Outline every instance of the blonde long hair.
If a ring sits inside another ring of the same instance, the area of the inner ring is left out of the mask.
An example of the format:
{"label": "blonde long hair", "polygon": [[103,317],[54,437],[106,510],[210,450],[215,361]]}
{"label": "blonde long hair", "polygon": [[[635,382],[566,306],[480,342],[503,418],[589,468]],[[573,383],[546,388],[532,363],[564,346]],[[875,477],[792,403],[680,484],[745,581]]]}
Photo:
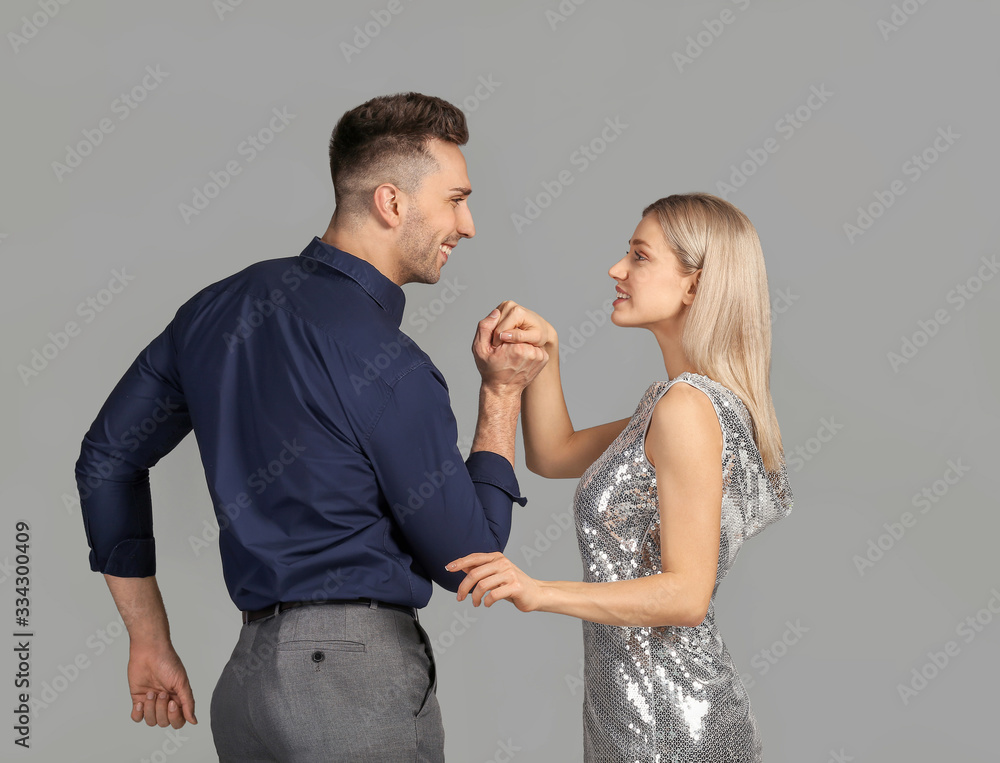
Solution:
{"label": "blonde long hair", "polygon": [[685,276],[701,269],[695,298],[690,306],[682,338],[684,352],[697,371],[732,390],[744,403],[752,419],[754,439],[766,471],[777,471],[784,462],[780,431],[769,388],[771,349],[771,318],[769,294],[762,248],[755,228],[743,212],[723,199],[708,193],[696,192],[663,197],[643,209],[643,216],[655,214],[667,241],[673,250]]}

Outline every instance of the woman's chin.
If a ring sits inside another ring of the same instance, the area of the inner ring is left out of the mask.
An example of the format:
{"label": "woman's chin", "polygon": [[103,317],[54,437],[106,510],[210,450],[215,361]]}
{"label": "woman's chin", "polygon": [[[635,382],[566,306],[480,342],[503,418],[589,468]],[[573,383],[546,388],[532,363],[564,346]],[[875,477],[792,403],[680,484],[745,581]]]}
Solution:
{"label": "woman's chin", "polygon": [[613,324],[620,327],[627,327],[630,325],[616,308],[610,315],[610,319]]}

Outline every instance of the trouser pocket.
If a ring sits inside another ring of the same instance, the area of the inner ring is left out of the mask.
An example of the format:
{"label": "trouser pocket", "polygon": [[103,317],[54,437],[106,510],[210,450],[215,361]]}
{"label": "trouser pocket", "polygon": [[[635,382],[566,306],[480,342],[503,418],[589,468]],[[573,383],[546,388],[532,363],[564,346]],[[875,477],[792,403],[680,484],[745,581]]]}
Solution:
{"label": "trouser pocket", "polygon": [[422,702],[416,714],[419,717],[429,711],[432,705],[436,705],[437,671],[430,638],[425,629],[415,620],[414,625],[420,637],[420,642],[422,646],[426,657],[426,661],[428,676],[428,688],[424,695]]}

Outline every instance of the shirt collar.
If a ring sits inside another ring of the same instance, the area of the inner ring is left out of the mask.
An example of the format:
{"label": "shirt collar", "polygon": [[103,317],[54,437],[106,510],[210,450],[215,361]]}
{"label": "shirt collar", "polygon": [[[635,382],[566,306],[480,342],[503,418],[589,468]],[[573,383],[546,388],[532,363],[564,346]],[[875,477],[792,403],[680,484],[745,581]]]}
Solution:
{"label": "shirt collar", "polygon": [[405,305],[405,295],[401,287],[389,279],[369,262],[326,243],[315,235],[313,240],[305,249],[301,255],[324,263],[347,276],[359,284],[393,319],[396,325],[400,326]]}

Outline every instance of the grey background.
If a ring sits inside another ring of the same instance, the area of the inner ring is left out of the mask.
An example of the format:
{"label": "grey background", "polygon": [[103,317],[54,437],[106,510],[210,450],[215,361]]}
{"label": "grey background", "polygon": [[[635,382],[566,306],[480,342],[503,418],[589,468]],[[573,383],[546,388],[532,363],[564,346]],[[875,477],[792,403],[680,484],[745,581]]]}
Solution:
{"label": "grey background", "polygon": [[[325,228],[334,204],[325,151],[331,129],[341,113],[374,95],[412,89],[445,97],[467,109],[472,137],[466,148],[477,237],[460,244],[437,285],[408,285],[404,329],[435,359],[450,385],[465,453],[474,430],[478,379],[469,349],[476,322],[502,299],[515,299],[545,314],[566,341],[575,329],[585,341],[562,362],[567,402],[578,429],[629,415],[650,382],[667,377],[651,334],[598,324],[614,287],[606,269],[621,257],[643,207],[662,195],[717,187],[770,137],[780,146],[730,198],[760,231],[775,308],[772,383],[796,504],[791,516],[748,543],[716,599],[721,631],[749,689],[770,762],[996,760],[993,726],[1000,626],[987,606],[1000,604],[996,548],[997,279],[975,282],[982,258],[996,257],[997,178],[997,4],[990,2],[586,2],[575,4],[541,3],[401,2],[401,11],[353,56],[341,49],[389,3],[245,2],[222,14],[209,3],[72,2],[23,43],[12,41],[40,5],[11,0],[0,14],[4,125],[0,251],[4,267],[5,423],[1,562],[14,560],[14,521],[31,524],[32,688],[63,687],[32,722],[31,750],[15,749],[8,725],[1,758],[48,761],[215,760],[208,717],[210,696],[241,625],[224,586],[216,544],[196,555],[191,546],[213,514],[192,435],[152,471],[159,577],[177,649],[191,675],[200,721],[171,756],[166,731],[128,720],[127,636],[99,640],[118,617],[101,575],[90,572],[72,470],[83,435],[121,373],[191,294],[253,261],[297,254]],[[520,613],[508,605],[475,611],[439,588],[421,618],[436,644],[449,761],[573,761],[581,758],[580,622],[562,616]],[[580,579],[576,539],[557,522],[569,509],[575,481],[546,481],[526,471],[519,448],[517,470],[528,505],[517,509],[507,553],[529,573],[543,579]],[[201,214],[185,222],[178,208],[233,158],[243,169]],[[53,165],[106,117],[115,127],[74,171],[59,179]],[[843,228],[897,179],[906,191],[853,242]],[[573,181],[520,233],[511,219],[564,169]],[[252,162],[237,152],[242,140],[266,126],[274,107],[295,117]],[[82,331],[26,382],[18,370],[72,319]],[[134,279],[87,323],[76,309],[123,269]],[[114,99],[140,84],[148,66],[169,74],[122,120]],[[585,170],[572,154],[599,136],[607,118],[628,125]],[[949,128],[959,136],[917,179],[903,165]],[[726,9],[733,20],[686,66],[673,60]],[[0,571],[4,624],[13,624],[14,577]],[[3,704],[14,707],[12,646],[6,648]],[[883,556],[860,573],[855,560],[882,536]],[[915,669],[933,676],[914,697],[899,696]],[[912,500],[936,481],[942,495],[923,514]],[[922,345],[894,370],[887,353],[902,351],[904,336]],[[926,665],[950,640],[958,650],[937,673]],[[798,109],[810,118],[789,135],[778,121]],[[896,540],[886,530],[908,510],[916,521]],[[950,459],[969,469],[950,486],[943,482]],[[56,680],[80,654],[88,665],[70,680]],[[806,102],[813,86],[833,93],[816,110]],[[956,285],[982,287],[958,308]],[[415,319],[421,307],[441,313],[426,326]],[[882,25],[895,12],[908,20],[894,30]],[[442,311],[448,282],[461,294]]]}

